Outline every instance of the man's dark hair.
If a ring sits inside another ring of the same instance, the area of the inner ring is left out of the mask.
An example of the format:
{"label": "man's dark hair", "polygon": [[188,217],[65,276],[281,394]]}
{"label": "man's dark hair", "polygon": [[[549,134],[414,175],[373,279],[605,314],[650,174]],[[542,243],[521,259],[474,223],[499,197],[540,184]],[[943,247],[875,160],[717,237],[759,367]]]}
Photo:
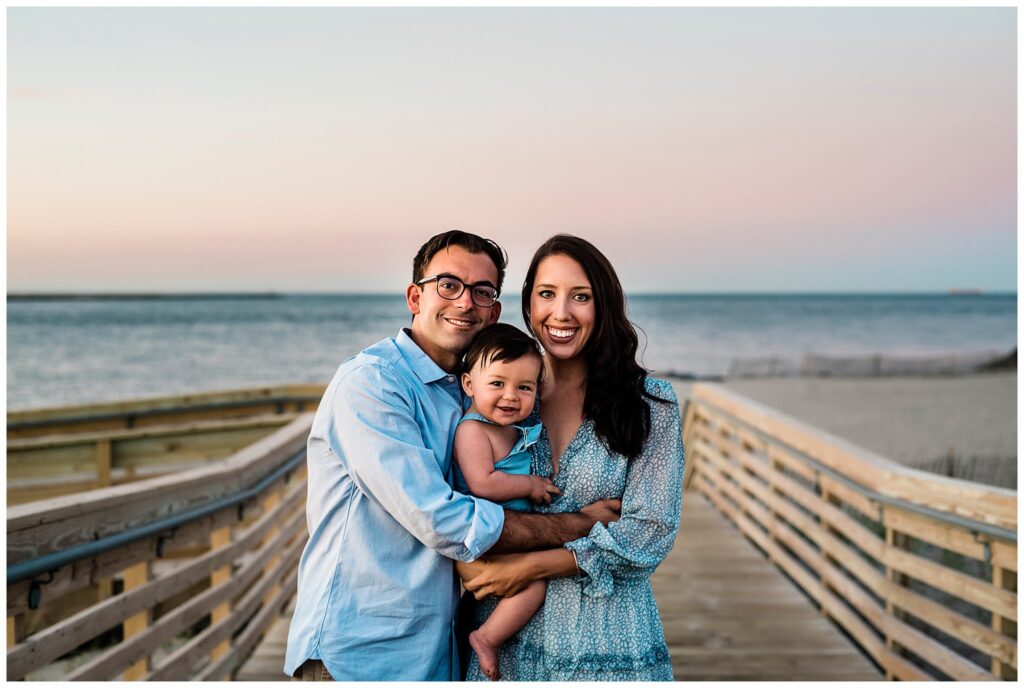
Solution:
{"label": "man's dark hair", "polygon": [[504,250],[494,241],[474,234],[458,230],[451,230],[434,236],[421,246],[414,259],[412,282],[416,283],[425,277],[424,271],[431,260],[437,253],[452,246],[459,246],[471,253],[485,253],[493,262],[497,270],[497,284],[494,285],[500,294],[507,264],[507,256]]}
{"label": "man's dark hair", "polygon": [[542,362],[541,349],[535,340],[517,327],[504,323],[497,323],[486,327],[474,336],[465,355],[463,370],[469,372],[478,362],[485,366],[494,361],[509,362],[531,354]]}

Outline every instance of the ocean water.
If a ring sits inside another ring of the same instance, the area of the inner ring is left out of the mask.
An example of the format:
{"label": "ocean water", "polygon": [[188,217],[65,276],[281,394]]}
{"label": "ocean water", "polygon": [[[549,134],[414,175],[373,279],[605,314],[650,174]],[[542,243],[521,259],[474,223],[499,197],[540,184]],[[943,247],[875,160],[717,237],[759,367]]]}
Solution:
{"label": "ocean water", "polygon": [[[7,406],[11,410],[280,383],[326,383],[340,363],[363,348],[409,324],[402,295],[295,295],[260,297],[191,297],[140,299],[7,300]],[[1017,295],[630,295],[629,316],[641,331],[642,363],[655,372],[712,376],[725,374],[735,359],[776,357],[797,363],[803,354],[923,356],[957,354],[1004,353],[1016,347]],[[522,327],[518,298],[505,301],[501,320]]]}

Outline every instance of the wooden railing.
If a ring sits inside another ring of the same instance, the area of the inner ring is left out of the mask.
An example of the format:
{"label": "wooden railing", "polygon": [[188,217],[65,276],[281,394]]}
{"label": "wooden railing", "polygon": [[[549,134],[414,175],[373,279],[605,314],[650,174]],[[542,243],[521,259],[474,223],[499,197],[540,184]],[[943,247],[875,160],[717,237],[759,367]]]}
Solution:
{"label": "wooden railing", "polygon": [[252,416],[266,414],[314,411],[326,386],[322,384],[295,384],[269,387],[231,390],[130,400],[126,401],[54,408],[48,408],[9,412],[7,416],[7,439],[12,440],[61,434],[108,431]]}
{"label": "wooden railing", "polygon": [[705,495],[881,667],[889,679],[910,680],[950,679],[965,680],[1015,679],[1017,669],[1016,492],[937,476],[901,466],[716,385],[698,384],[693,389],[683,426],[688,458],[687,483]]}
{"label": "wooden railing", "polygon": [[297,565],[306,537],[304,504],[306,495],[304,450],[313,414],[306,413],[259,441],[216,463],[162,477],[16,506],[8,510],[7,553],[8,679],[187,679],[214,680],[229,677],[251,651],[294,593]]}
{"label": "wooden railing", "polygon": [[[7,440],[7,502],[9,506],[153,477],[194,467],[229,456],[295,419],[299,413],[287,412],[235,419],[194,421],[175,425],[148,426],[143,428],[86,432]],[[165,423],[174,417],[165,416]]]}

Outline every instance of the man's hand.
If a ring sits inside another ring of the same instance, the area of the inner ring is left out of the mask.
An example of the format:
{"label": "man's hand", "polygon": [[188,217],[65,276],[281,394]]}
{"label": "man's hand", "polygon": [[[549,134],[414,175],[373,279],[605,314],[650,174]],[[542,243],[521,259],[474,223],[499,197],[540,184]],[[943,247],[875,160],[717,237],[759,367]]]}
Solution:
{"label": "man's hand", "polygon": [[529,498],[534,504],[550,504],[553,496],[561,494],[560,490],[555,486],[550,479],[539,476],[530,475],[531,485],[531,490]]}
{"label": "man's hand", "polygon": [[621,508],[621,501],[617,499],[608,499],[595,502],[581,509],[579,512],[606,526],[610,523],[616,521],[620,518]]}

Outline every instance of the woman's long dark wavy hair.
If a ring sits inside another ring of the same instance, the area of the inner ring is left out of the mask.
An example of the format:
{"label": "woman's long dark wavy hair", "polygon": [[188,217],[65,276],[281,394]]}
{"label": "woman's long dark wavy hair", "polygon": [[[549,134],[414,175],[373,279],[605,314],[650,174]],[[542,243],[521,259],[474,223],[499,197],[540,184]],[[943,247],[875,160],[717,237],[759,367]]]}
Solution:
{"label": "woman's long dark wavy hair", "polygon": [[552,237],[539,247],[532,258],[522,290],[522,311],[527,328],[533,333],[529,309],[538,266],[543,259],[551,255],[565,255],[581,265],[591,285],[595,307],[595,326],[582,352],[587,366],[587,374],[583,410],[583,418],[593,420],[596,435],[606,443],[611,450],[628,458],[637,458],[650,433],[650,411],[646,399],[669,402],[647,392],[645,388],[646,370],[637,363],[638,337],[634,327],[627,317],[624,291],[613,267],[604,255],[587,240],[567,234],[560,234]]}

